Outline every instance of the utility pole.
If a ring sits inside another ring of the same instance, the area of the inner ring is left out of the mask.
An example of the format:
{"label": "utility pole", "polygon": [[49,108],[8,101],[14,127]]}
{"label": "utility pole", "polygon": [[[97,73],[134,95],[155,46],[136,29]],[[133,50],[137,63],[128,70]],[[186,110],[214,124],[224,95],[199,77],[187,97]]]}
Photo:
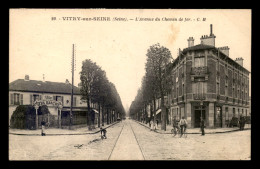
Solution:
{"label": "utility pole", "polygon": [[74,79],[74,52],[75,46],[73,43],[72,49],[73,47],[72,54],[72,82],[71,91],[72,89],[71,94],[71,99],[70,114],[70,118],[69,129],[71,129],[72,123],[72,119],[73,115],[72,114],[73,100],[73,93]]}

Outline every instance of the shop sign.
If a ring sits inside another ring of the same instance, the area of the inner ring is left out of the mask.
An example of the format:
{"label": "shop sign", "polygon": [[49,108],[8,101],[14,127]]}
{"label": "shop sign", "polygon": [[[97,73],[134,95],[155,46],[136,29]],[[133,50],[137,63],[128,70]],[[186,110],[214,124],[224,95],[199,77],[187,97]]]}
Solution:
{"label": "shop sign", "polygon": [[41,105],[54,106],[58,106],[62,105],[62,102],[61,101],[49,100],[36,100],[34,103],[34,105],[43,106]]}

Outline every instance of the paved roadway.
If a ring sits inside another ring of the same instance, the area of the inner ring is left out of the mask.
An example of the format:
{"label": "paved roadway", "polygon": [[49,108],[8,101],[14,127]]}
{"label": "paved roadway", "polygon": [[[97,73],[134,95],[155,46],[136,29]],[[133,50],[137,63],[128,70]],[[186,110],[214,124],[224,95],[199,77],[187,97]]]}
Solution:
{"label": "paved roadway", "polygon": [[9,159],[12,160],[251,160],[251,131],[249,130],[229,133],[217,134],[212,134],[204,136],[201,136],[197,134],[188,136],[187,138],[182,138],[174,137],[169,134],[162,134],[156,133],[141,125],[131,120],[126,120],[121,123],[114,125],[107,129],[107,139],[101,140],[100,138],[100,134],[82,135],[44,136],[31,136],[9,135]]}

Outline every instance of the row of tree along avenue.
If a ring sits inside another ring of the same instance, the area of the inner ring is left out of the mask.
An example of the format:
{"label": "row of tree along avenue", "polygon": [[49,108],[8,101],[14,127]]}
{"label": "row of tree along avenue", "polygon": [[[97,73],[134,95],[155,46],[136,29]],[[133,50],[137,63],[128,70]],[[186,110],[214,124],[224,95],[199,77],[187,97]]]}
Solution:
{"label": "row of tree along avenue", "polygon": [[125,116],[125,111],[122,104],[121,99],[118,93],[114,84],[109,81],[104,70],[94,62],[93,63],[90,59],[86,59],[82,64],[82,69],[80,73],[81,86],[80,91],[82,96],[82,100],[86,100],[87,104],[88,112],[88,119],[87,123],[90,129],[92,129],[94,122],[95,116],[95,112],[91,111],[91,107],[90,103],[98,104],[98,127],[103,126],[105,122],[104,118],[107,120],[107,124],[111,123],[111,119],[115,120],[119,117],[122,120]]}
{"label": "row of tree along avenue", "polygon": [[[144,121],[148,122],[151,120],[156,120],[156,99],[163,98],[170,89],[171,80],[170,76],[167,76],[169,69],[170,63],[172,59],[172,56],[169,50],[157,43],[151,46],[148,50],[146,56],[147,56],[145,68],[146,72],[142,80],[142,85],[130,107],[130,114],[131,118],[138,119],[141,117]],[[161,129],[166,131],[166,110],[165,103],[164,99],[160,99],[161,101]],[[146,110],[148,104],[152,106],[150,110]],[[147,112],[151,113],[149,118]]]}

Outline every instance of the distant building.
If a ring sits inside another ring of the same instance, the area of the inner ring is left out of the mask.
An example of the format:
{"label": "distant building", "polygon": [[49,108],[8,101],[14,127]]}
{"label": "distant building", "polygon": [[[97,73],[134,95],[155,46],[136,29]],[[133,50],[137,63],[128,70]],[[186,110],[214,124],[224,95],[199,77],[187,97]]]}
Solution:
{"label": "distant building", "polygon": [[[30,80],[27,74],[24,79],[18,79],[14,81],[9,84],[9,123],[14,110],[15,110],[18,105],[33,105],[37,102],[39,104],[43,104],[47,105],[51,115],[55,118],[55,126],[58,125],[57,123],[59,113],[58,108],[59,103],[62,105],[61,114],[60,113],[61,119],[61,125],[66,127],[69,123],[71,100],[71,85],[67,79],[65,83],[45,81]],[[87,103],[81,100],[80,89],[74,85],[73,90],[73,105],[72,109],[73,115],[73,125],[78,124],[87,124]],[[91,103],[91,107],[97,114],[97,105]]]}

